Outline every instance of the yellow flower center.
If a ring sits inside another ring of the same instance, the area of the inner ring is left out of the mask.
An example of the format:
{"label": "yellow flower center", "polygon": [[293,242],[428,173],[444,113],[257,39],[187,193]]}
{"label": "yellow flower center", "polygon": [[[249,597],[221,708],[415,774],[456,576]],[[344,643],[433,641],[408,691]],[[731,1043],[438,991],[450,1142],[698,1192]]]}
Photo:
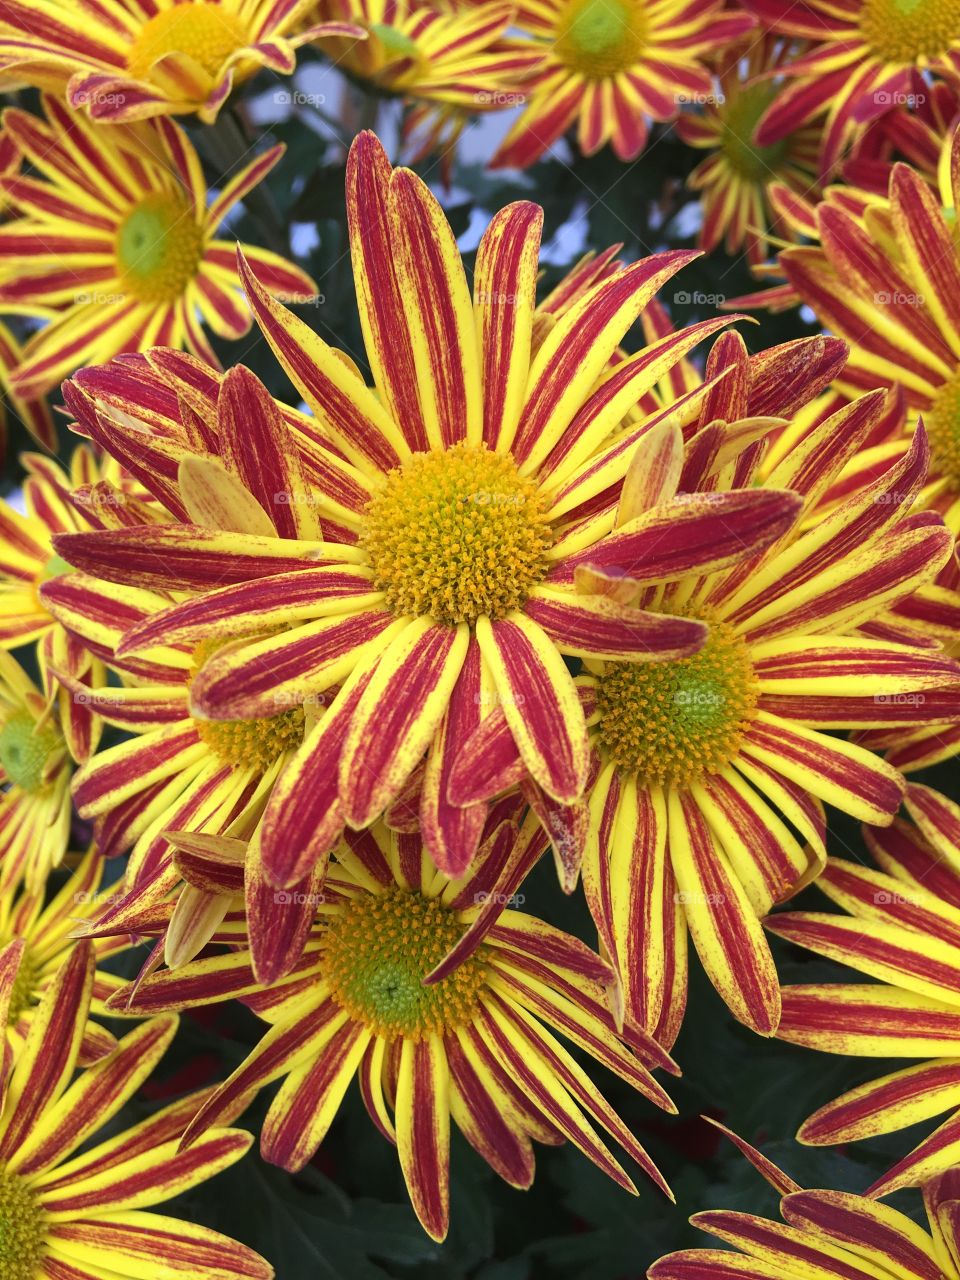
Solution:
{"label": "yellow flower center", "polygon": [[955,0],[866,0],[860,21],[862,37],[877,56],[890,63],[922,65],[945,54],[960,37],[960,9]]}
{"label": "yellow flower center", "polygon": [[367,505],[362,540],[374,572],[375,585],[386,594],[388,605],[398,615],[430,616],[443,623],[475,622],[483,613],[498,619],[524,604],[530,589],[542,579],[548,566],[544,555],[553,541],[536,484],[520,476],[513,459],[482,448],[459,445],[452,448],[416,454],[389,475],[383,488]]}
{"label": "yellow flower center", "polygon": [[149,80],[152,68],[158,60],[173,52],[187,54],[212,78],[217,78],[225,62],[233,53],[249,44],[248,34],[237,15],[219,3],[194,0],[161,11],[143,24],[128,54],[127,71],[134,79]]}
{"label": "yellow flower center", "polygon": [[127,291],[142,301],[150,303],[170,303],[180,298],[196,275],[203,256],[204,233],[184,199],[177,195],[157,193],[141,201],[128,212],[118,229],[115,245],[118,272]]}
{"label": "yellow flower center", "polygon": [[331,984],[334,999],[354,1018],[385,1039],[400,1037],[417,1040],[433,1032],[440,1033],[472,1022],[487,977],[482,948],[446,979],[426,987],[423,981],[463,934],[464,925],[438,901],[395,887],[380,895],[365,894],[347,903],[329,922],[323,941],[324,975]]}
{"label": "yellow flower center", "polygon": [[29,793],[36,793],[44,788],[47,765],[52,756],[63,748],[63,739],[57,728],[49,724],[39,730],[33,717],[26,710],[15,712],[7,719],[0,731],[0,764],[11,782]]}
{"label": "yellow flower center", "polygon": [[955,376],[940,387],[934,397],[931,408],[923,413],[923,419],[936,469],[950,477],[956,483],[960,483],[960,371]]}
{"label": "yellow flower center", "polygon": [[641,783],[684,787],[722,769],[737,755],[744,731],[753,716],[757,698],[757,683],[747,646],[727,623],[711,624],[709,639],[702,650],[689,658],[666,662],[611,664],[598,681],[599,742],[604,753],[623,769],[636,773]]}
{"label": "yellow flower center", "polygon": [[0,1280],[35,1280],[40,1273],[45,1252],[45,1215],[33,1192],[22,1177],[0,1168]]}
{"label": "yellow flower center", "polygon": [[[193,724],[200,738],[213,754],[226,764],[249,767],[259,772],[265,772],[283,753],[296,751],[303,743],[305,717],[302,707],[293,707],[279,711],[276,715],[260,719],[231,721],[219,721],[194,718]],[[204,664],[223,644],[223,640],[207,640],[198,645],[194,652],[190,681],[194,678]]]}
{"label": "yellow flower center", "polygon": [[636,63],[648,42],[648,25],[645,0],[569,0],[558,21],[555,45],[556,55],[564,65],[592,79],[602,79],[612,76]]}
{"label": "yellow flower center", "polygon": [[721,145],[729,166],[739,175],[749,181],[762,182],[774,177],[785,158],[790,145],[789,137],[768,146],[758,146],[753,141],[754,132],[760,119],[777,93],[777,87],[767,83],[758,83],[732,94],[719,110],[722,133]]}
{"label": "yellow flower center", "polygon": [[38,975],[37,965],[30,951],[25,948],[14,982],[11,994],[8,1016],[8,1025],[15,1025],[23,1012],[36,1003],[35,992]]}

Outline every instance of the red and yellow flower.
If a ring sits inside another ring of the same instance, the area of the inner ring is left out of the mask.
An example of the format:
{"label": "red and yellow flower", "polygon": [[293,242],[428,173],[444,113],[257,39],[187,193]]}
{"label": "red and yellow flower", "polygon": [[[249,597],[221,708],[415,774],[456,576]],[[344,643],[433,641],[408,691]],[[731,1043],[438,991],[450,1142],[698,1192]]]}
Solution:
{"label": "red and yellow flower", "polygon": [[753,21],[743,12],[727,8],[721,0],[520,0],[515,21],[527,39],[521,46],[536,58],[523,85],[529,98],[524,110],[493,159],[492,166],[525,168],[538,159],[573,125],[581,151],[589,155],[609,143],[620,160],[635,160],[646,144],[650,121],[674,120],[684,104],[705,100],[714,92],[708,61],[717,51],[752,29]]}
{"label": "red and yellow flower", "polygon": [[906,796],[906,807],[918,826],[901,819],[885,830],[865,829],[866,841],[882,871],[832,857],[817,884],[845,913],[796,912],[772,915],[766,923],[773,933],[865,974],[866,982],[811,983],[784,987],[780,1038],[833,1054],[922,1060],[860,1086],[818,1109],[800,1128],[798,1139],[813,1146],[845,1143],[904,1129],[948,1112],[950,1117],[870,1188],[870,1195],[884,1195],[903,1187],[919,1186],[955,1167],[960,1157],[960,930],[960,809],[933,790],[913,783]]}
{"label": "red and yellow flower", "polygon": [[[119,0],[107,7],[94,0],[5,0],[0,16],[0,74],[6,83],[25,83],[66,97],[73,109],[86,110],[95,120],[128,121],[156,116],[196,112],[205,123],[213,122],[234,86],[264,68],[279,74],[290,74],[295,68],[297,48],[318,35],[343,28],[310,22],[316,0],[157,0],[147,6],[136,0]],[[362,40],[363,31],[348,28],[345,33]]]}
{"label": "red and yellow flower", "polygon": [[528,1188],[534,1176],[533,1142],[569,1140],[622,1188],[634,1192],[634,1184],[593,1127],[604,1128],[664,1191],[669,1191],[649,1157],[556,1036],[555,1031],[669,1112],[673,1105],[644,1065],[673,1066],[651,1038],[635,1032],[626,1048],[616,1036],[603,996],[611,971],[584,943],[512,907],[504,911],[482,945],[451,975],[433,983],[429,976],[491,896],[502,892],[507,864],[528,864],[544,847],[535,821],[518,831],[502,814],[492,816],[471,875],[455,881],[436,871],[418,835],[390,833],[382,825],[351,835],[338,849],[317,907],[318,919],[302,961],[288,979],[267,989],[256,984],[248,951],[235,947],[226,955],[205,957],[175,971],[156,972],[111,1000],[126,1012],[186,1007],[240,996],[271,1024],[258,1046],[201,1108],[184,1136],[187,1155],[215,1123],[272,1081],[283,1079],[260,1133],[263,1157],[295,1172],[316,1153],[354,1077],[376,1128],[395,1145],[411,1200],[425,1230],[438,1241],[448,1232],[450,1120],[498,1174],[514,1187]]}
{"label": "red and yellow flower", "polygon": [[62,861],[69,840],[72,809],[70,796],[71,760],[59,719],[55,695],[47,688],[42,694],[12,655],[0,649],[0,784],[5,788],[0,796],[0,894],[24,879],[30,891],[41,892],[52,869]]}
{"label": "red and yellow flower", "polygon": [[[169,525],[66,536],[57,543],[72,565],[109,581],[200,593],[126,633],[120,655],[217,636],[232,641],[205,661],[191,683],[191,714],[218,721],[259,719],[337,687],[333,700],[275,787],[264,818],[263,851],[268,877],[282,888],[302,878],[335,841],[343,823],[366,827],[395,800],[426,753],[422,829],[439,866],[462,872],[475,848],[484,813],[449,805],[445,783],[457,751],[496,692],[527,767],[546,793],[562,803],[582,796],[590,763],[586,721],[563,654],[634,661],[690,654],[703,641],[704,625],[578,594],[573,577],[581,563],[617,564],[652,581],[676,572],[715,571],[774,541],[791,523],[798,501],[791,493],[741,488],[614,525],[620,489],[635,444],[659,417],[694,415],[705,386],[663,407],[652,391],[682,356],[724,321],[696,325],[611,365],[625,329],[689,255],[666,253],[611,271],[550,323],[536,353],[531,352],[540,209],[522,202],[497,215],[480,245],[472,303],[452,232],[428,189],[409,171],[393,171],[374,136],[361,134],[350,153],[348,191],[354,270],[376,395],[344,360],[246,275],[252,303],[268,340],[314,415],[287,426],[252,374],[236,381],[243,394],[218,446],[248,487],[247,500],[261,519],[293,485],[284,539]],[[81,376],[67,398],[86,429],[171,504],[170,476],[191,446],[138,433],[125,442],[123,428],[92,409],[97,387],[117,385],[97,374]],[[338,542],[299,543],[294,517],[307,503]],[[138,417],[137,403],[113,399],[130,421]]]}
{"label": "red and yellow flower", "polygon": [[[960,666],[915,637],[915,644],[873,636],[869,628],[899,600],[931,580],[951,555],[952,537],[937,517],[907,515],[926,474],[926,451],[919,434],[910,453],[825,515],[807,520],[884,411],[883,394],[862,397],[825,421],[763,479],[757,469],[763,449],[756,427],[745,448],[723,448],[723,417],[747,421],[787,387],[785,359],[776,378],[759,364],[761,386],[753,388],[743,343],[730,334],[716,345],[739,374],[717,388],[697,433],[686,442],[672,426],[640,442],[626,488],[651,518],[687,500],[702,500],[734,484],[769,484],[798,493],[803,503],[795,525],[767,550],[713,574],[682,575],[656,586],[585,563],[592,589],[634,606],[703,621],[708,640],[695,655],[647,664],[587,659],[578,687],[587,713],[596,765],[588,795],[589,830],[583,862],[584,887],[605,951],[619,974],[618,1013],[672,1044],[680,1028],[686,996],[686,943],[688,929],[709,977],[737,1017],[762,1035],[774,1034],[780,1017],[780,982],[759,918],[818,874],[826,856],[824,802],[871,823],[890,823],[904,796],[903,777],[877,754],[835,735],[837,730],[957,722]],[[521,765],[500,711],[493,713],[462,749],[448,788],[451,799],[464,806],[495,794]]]}
{"label": "red and yellow flower", "polygon": [[899,105],[924,100],[929,92],[927,82],[930,73],[954,80],[960,70],[960,14],[952,0],[806,0],[802,5],[783,0],[747,0],[748,7],[776,34],[809,41],[809,47],[778,71],[789,79],[761,120],[755,136],[758,145],[771,146],[811,120],[824,120],[821,171],[826,178],[837,166],[849,146],[869,123]]}
{"label": "red and yellow flower", "polygon": [[729,1134],[779,1195],[781,1222],[742,1211],[716,1210],[696,1213],[690,1223],[721,1241],[722,1248],[691,1248],[664,1256],[647,1270],[648,1280],[810,1280],[871,1280],[894,1275],[904,1280],[960,1280],[960,1178],[955,1171],[924,1186],[923,1200],[929,1228],[924,1230],[913,1218],[865,1196],[825,1189],[806,1190],[741,1139]]}
{"label": "red and yellow flower", "polygon": [[[38,890],[19,885],[10,886],[0,894],[0,947],[18,943],[21,953],[6,1012],[6,1037],[16,1056],[23,1050],[39,1006],[73,948],[75,931],[100,912],[110,895],[101,889],[105,861],[95,846],[83,855],[56,894],[48,900],[48,884]],[[105,1001],[124,984],[120,978],[98,967],[94,975],[89,1014],[79,1052],[81,1065],[95,1061],[116,1049],[116,1038],[98,1022],[106,1014]],[[93,947],[97,964],[130,946],[130,937],[98,938]]]}
{"label": "red and yellow flower", "polygon": [[[198,317],[220,337],[237,339],[250,329],[251,315],[240,294],[234,243],[215,238],[226,214],[268,173],[282,154],[282,146],[268,150],[227,181],[210,204],[198,157],[186,135],[168,119],[134,125],[97,126],[49,98],[45,101],[46,121],[11,108],[3,114],[4,124],[38,174],[0,178],[0,186],[21,216],[0,228],[0,306],[45,317],[49,322],[27,342],[10,384],[19,397],[29,398],[45,392],[78,367],[151,346],[188,347],[213,365],[217,362]],[[292,300],[315,297],[315,284],[281,256],[250,246],[246,249],[268,289]]]}
{"label": "red and yellow flower", "polygon": [[678,134],[690,146],[711,151],[711,155],[697,166],[687,179],[689,188],[701,192],[703,220],[699,233],[699,246],[709,253],[724,240],[727,253],[734,254],[745,247],[748,261],[753,267],[766,261],[769,249],[768,229],[780,230],[768,192],[774,182],[815,201],[817,196],[816,173],[820,131],[817,125],[807,125],[767,147],[758,146],[752,138],[757,124],[776,92],[768,81],[755,79],[763,70],[779,68],[787,51],[782,43],[769,36],[749,44],[736,44],[719,59],[718,88],[707,101],[702,114],[683,113],[675,126]]}
{"label": "red and yellow flower", "polygon": [[[210,1131],[187,1153],[177,1143],[186,1121],[204,1099],[200,1094],[178,1100],[135,1126],[88,1144],[144,1083],[176,1032],[177,1018],[163,1017],[148,1021],[122,1038],[113,1050],[75,1077],[95,979],[93,948],[84,943],[75,947],[48,987],[34,1015],[30,1036],[16,1053],[3,1056],[0,1119],[0,1211],[4,1224],[4,1247],[10,1275],[78,1280],[135,1280],[147,1273],[157,1276],[190,1276],[192,1280],[273,1280],[273,1268],[252,1250],[210,1229],[145,1210],[195,1186],[241,1159],[252,1141],[249,1133],[223,1128]],[[13,942],[0,953],[0,1013],[5,1018],[15,988],[22,947]]]}

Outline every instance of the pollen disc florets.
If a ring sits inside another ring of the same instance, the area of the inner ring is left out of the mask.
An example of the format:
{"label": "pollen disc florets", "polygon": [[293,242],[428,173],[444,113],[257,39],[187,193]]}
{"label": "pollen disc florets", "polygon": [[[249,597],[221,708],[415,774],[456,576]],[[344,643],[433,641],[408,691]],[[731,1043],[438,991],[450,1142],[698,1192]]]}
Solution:
{"label": "pollen disc florets", "polygon": [[861,31],[865,41],[877,56],[888,62],[913,64],[940,57],[948,51],[952,42],[960,38],[960,11],[955,0],[865,0],[861,21]]}
{"label": "pollen disc florets", "polygon": [[0,1280],[34,1280],[39,1275],[45,1251],[45,1231],[44,1214],[33,1193],[22,1178],[0,1168]]}
{"label": "pollen disc florets", "polygon": [[448,449],[416,454],[388,476],[385,484],[367,506],[362,541],[370,559],[376,586],[385,593],[389,607],[398,615],[430,616],[442,623],[474,622],[483,614],[498,618],[523,605],[531,588],[543,578],[547,565],[545,554],[552,540],[536,484],[520,476],[511,457],[463,444]]}
{"label": "pollen disc florets", "polygon": [[956,482],[960,482],[960,372],[955,377],[941,386],[936,393],[930,409],[924,412],[923,419],[933,459],[937,467]]}
{"label": "pollen disc florets", "polygon": [[155,62],[172,53],[185,53],[210,76],[216,76],[229,56],[248,43],[247,34],[237,16],[218,4],[195,0],[189,4],[179,4],[159,12],[143,24],[128,54],[127,70],[132,78],[148,79]]}
{"label": "pollen disc florets", "polygon": [[334,999],[354,1018],[387,1040],[397,1037],[419,1040],[432,1032],[439,1033],[472,1022],[487,975],[481,949],[449,977],[431,986],[423,986],[423,979],[457,942],[465,926],[439,902],[395,886],[381,895],[366,894],[347,903],[328,923],[323,945],[324,975],[331,985]]}
{"label": "pollen disc florets", "polygon": [[[280,711],[276,715],[259,719],[232,721],[220,721],[195,718],[193,723],[198,735],[211,752],[226,764],[249,767],[263,773],[285,752],[297,750],[303,743],[305,716],[302,707],[293,707]],[[194,651],[191,680],[205,663],[224,643],[219,640],[203,641]]]}
{"label": "pollen disc florets", "polygon": [[614,75],[637,62],[648,42],[648,25],[644,0],[570,0],[558,23],[555,53],[562,63],[590,78],[601,79]]}
{"label": "pollen disc florets", "polygon": [[731,168],[742,177],[752,181],[764,181],[770,178],[782,163],[789,149],[790,139],[785,138],[768,146],[758,146],[752,141],[758,122],[776,95],[777,87],[762,81],[732,94],[720,110],[723,152]]}
{"label": "pollen disc florets", "polygon": [[640,783],[685,786],[722,769],[735,757],[756,705],[757,684],[748,649],[727,623],[711,624],[709,639],[702,650],[688,658],[665,662],[611,664],[598,681],[599,740],[604,752],[622,768],[637,773]]}
{"label": "pollen disc florets", "polygon": [[0,730],[0,763],[10,781],[28,792],[38,792],[45,784],[46,767],[51,756],[62,748],[63,740],[58,730],[51,725],[39,728],[33,717],[26,711],[16,711],[8,718]]}
{"label": "pollen disc florets", "polygon": [[203,254],[203,230],[196,222],[192,211],[180,196],[159,193],[142,200],[128,212],[117,231],[116,248],[118,271],[128,292],[144,302],[172,302],[180,297],[197,272]]}

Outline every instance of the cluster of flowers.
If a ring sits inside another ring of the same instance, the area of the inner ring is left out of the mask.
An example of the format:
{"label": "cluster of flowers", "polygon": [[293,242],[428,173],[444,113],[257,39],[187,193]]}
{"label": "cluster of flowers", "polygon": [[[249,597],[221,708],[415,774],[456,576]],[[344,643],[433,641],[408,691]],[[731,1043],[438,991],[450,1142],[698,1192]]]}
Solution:
{"label": "cluster of flowers", "polygon": [[[636,1190],[608,1137],[669,1195],[664,1178],[563,1040],[663,1107],[686,1002],[689,942],[732,1015],[753,1031],[829,1052],[920,1061],[824,1105],[801,1128],[803,1142],[841,1144],[949,1115],[863,1196],[803,1190],[741,1140],[740,1147],[783,1196],[784,1225],[733,1212],[701,1215],[700,1224],[741,1251],[690,1250],[654,1264],[655,1280],[869,1277],[960,1277],[960,806],[910,775],[960,754],[960,241],[960,14],[952,0],[548,0],[456,4],[267,0],[2,0],[0,81],[43,89],[45,118],[8,108],[0,137],[0,310],[44,321],[24,346],[0,330],[0,361],[16,410],[48,447],[56,440],[44,395],[59,382],[77,446],[67,466],[28,454],[23,513],[0,503],[0,1016],[8,1031],[0,1064],[0,1276],[61,1280],[115,1276],[270,1277],[268,1262],[205,1229],[141,1211],[233,1163],[252,1139],[229,1126],[265,1087],[281,1080],[260,1134],[263,1158],[295,1172],[314,1156],[355,1077],[374,1127],[395,1147],[415,1212],[435,1240],[448,1232],[450,1122],[505,1181],[522,1189],[534,1179],[534,1143],[571,1142],[623,1189]],[[656,121],[712,153],[690,178],[704,193],[703,245],[744,246],[765,287],[742,304],[811,307],[828,333],[750,354],[727,315],[675,329],[656,295],[696,254],[586,255],[548,296],[536,298],[542,210],[523,200],[496,212],[478,247],[471,291],[453,232],[430,189],[363,131],[349,150],[346,198],[354,279],[371,380],[285,305],[315,296],[315,282],[278,254],[216,238],[224,219],[280,159],[280,147],[258,154],[212,196],[178,113],[212,122],[237,84],[262,69],[288,75],[305,44],[413,104],[408,123],[448,148],[473,112],[523,105],[494,163],[527,166],[577,123],[580,148],[637,157]],[[138,1089],[174,1035],[179,1010],[240,999],[266,1023],[262,1040],[227,1080],[75,1155]],[[597,951],[521,909],[523,879],[551,849],[563,890],[583,894],[597,930]],[[221,369],[200,320],[222,339],[259,327],[303,407],[280,403],[244,365]],[[859,970],[870,982],[780,987],[768,931]],[[862,823],[875,868],[827,854],[827,805]],[[903,1187],[923,1187],[930,1234],[877,1199]],[[100,966],[135,938],[151,944],[136,981],[123,983]],[[814,881],[841,911],[773,910]],[[76,816],[93,826],[89,851],[69,852]],[[99,1022],[106,1015],[142,1020],[120,1041]],[[101,894],[105,860],[123,855],[123,878]],[[73,875],[48,902],[50,874],[65,864]],[[620,344],[639,318],[645,342],[631,354]],[[774,260],[770,216],[789,232]]]}

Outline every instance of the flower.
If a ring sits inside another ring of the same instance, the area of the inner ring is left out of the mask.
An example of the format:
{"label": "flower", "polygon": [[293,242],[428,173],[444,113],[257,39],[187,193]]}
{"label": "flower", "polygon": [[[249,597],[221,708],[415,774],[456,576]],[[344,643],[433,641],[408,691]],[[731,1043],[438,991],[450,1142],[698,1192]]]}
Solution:
{"label": "flower", "polygon": [[776,215],[767,192],[775,181],[796,193],[816,200],[816,168],[820,129],[809,125],[765,148],[753,143],[755,126],[776,93],[769,81],[755,79],[764,69],[778,69],[786,52],[781,44],[769,36],[745,46],[737,44],[720,58],[719,92],[708,100],[702,115],[682,114],[675,131],[688,145],[711,150],[711,155],[694,169],[686,181],[691,189],[702,192],[703,221],[699,234],[699,245],[709,253],[724,239],[729,255],[746,246],[747,259],[755,267],[767,258],[769,241],[765,233]]}
{"label": "flower", "polygon": [[[71,934],[98,911],[107,894],[100,893],[105,860],[94,846],[84,856],[77,856],[76,866],[55,895],[47,901],[49,886],[46,882],[39,890],[19,885],[8,886],[0,895],[0,948],[15,942],[22,948],[6,1014],[6,1038],[16,1055],[22,1052],[42,999],[75,945]],[[117,1042],[113,1034],[88,1017],[80,1049],[80,1062],[84,1066],[115,1050]],[[121,978],[98,968],[94,977],[89,1012],[99,1018],[105,1014],[105,1000],[123,985]],[[97,963],[129,947],[130,937],[120,937],[97,940],[93,948]],[[76,855],[68,855],[67,861],[73,861]]]}
{"label": "flower", "polygon": [[71,761],[51,692],[37,689],[18,662],[8,653],[0,649],[0,782],[5,787],[0,800],[0,894],[23,878],[31,892],[41,892],[51,870],[62,861],[69,840],[71,815],[70,787]]}
{"label": "flower", "polygon": [[[392,170],[374,135],[357,138],[348,162],[348,203],[355,278],[376,394],[363,384],[353,367],[266,293],[249,270],[246,285],[265,335],[314,415],[288,432],[266,392],[249,373],[219,447],[251,491],[250,507],[289,513],[282,540],[174,526],[63,536],[56,545],[74,566],[111,581],[199,592],[126,633],[119,655],[216,636],[232,641],[205,661],[190,686],[192,715],[215,720],[257,720],[334,688],[339,690],[273,790],[264,818],[262,847],[266,876],[280,888],[302,879],[336,840],[343,823],[365,828],[393,802],[427,753],[423,829],[438,866],[457,874],[468,864],[483,824],[482,810],[461,814],[445,800],[445,774],[495,689],[530,774],[559,802],[580,798],[589,766],[586,722],[563,654],[643,660],[692,652],[703,639],[703,625],[576,594],[574,569],[583,562],[616,563],[652,581],[675,569],[709,572],[768,544],[788,527],[798,502],[790,493],[738,489],[612,529],[620,487],[636,442],[660,416],[692,414],[703,387],[662,407],[652,392],[677,361],[724,320],[693,326],[612,367],[609,363],[624,332],[660,287],[690,258],[686,253],[657,255],[608,274],[551,324],[535,355],[530,355],[541,209],[521,201],[495,217],[478,250],[473,306],[452,232],[431,193],[410,171]],[[105,428],[85,388],[98,380],[82,374],[67,399],[87,431],[119,457],[138,452],[141,481],[170,503],[171,451],[192,452],[184,431],[155,445],[161,479],[144,471],[143,432],[125,444],[123,423]],[[328,541],[297,543],[295,516],[310,510],[322,522]],[[137,402],[114,400],[128,423],[138,418]],[[645,411],[620,425],[639,403]]]}
{"label": "flower", "polygon": [[[70,566],[55,554],[51,540],[60,533],[100,527],[123,512],[136,510],[142,516],[143,507],[136,488],[108,458],[99,464],[87,445],[74,449],[67,472],[46,455],[22,454],[20,460],[27,473],[23,486],[24,514],[0,500],[0,645],[12,650],[29,643],[36,643],[37,657],[46,683],[56,689],[60,722],[73,759],[84,762],[94,751],[99,740],[100,724],[84,694],[104,680],[103,664],[61,626],[42,603],[40,592],[45,582],[70,571]],[[58,681],[62,672],[79,686],[70,691]]]}
{"label": "flower", "polygon": [[[95,0],[50,0],[44,7],[42,24],[38,24],[36,7],[28,0],[8,0],[0,22],[0,71],[8,82],[13,79],[66,97],[70,107],[87,111],[95,120],[130,121],[154,116],[196,112],[205,123],[213,122],[234,85],[263,68],[286,75],[295,69],[296,48],[320,33],[343,28],[306,23],[314,1],[273,2],[260,0],[158,0],[146,7],[135,0],[118,0],[107,9]],[[356,39],[363,39],[362,30],[346,29]]]}
{"label": "flower", "polygon": [[503,40],[513,18],[513,4],[499,0],[443,11],[437,5],[414,0],[321,0],[320,14],[329,20],[358,27],[367,35],[363,41],[335,35],[315,41],[336,66],[369,83],[378,91],[396,94],[414,107],[404,122],[404,138],[419,134],[418,159],[435,150],[443,151],[448,167],[457,141],[468,120],[474,115],[517,105],[524,100],[518,80],[529,58]]}
{"label": "flower", "polygon": [[[50,98],[45,100],[46,122],[14,108],[3,113],[4,126],[42,177],[0,177],[0,186],[22,216],[0,228],[0,303],[50,319],[27,343],[10,385],[24,399],[43,393],[77,367],[150,346],[186,347],[217,364],[197,315],[220,337],[237,338],[250,329],[250,314],[239,298],[234,244],[214,237],[228,211],[266,175],[283,153],[283,147],[271,148],[230,179],[210,206],[198,158],[186,135],[168,119],[135,125],[97,126]],[[279,256],[250,246],[248,251],[269,288],[292,300],[315,296],[315,286],[308,276]]]}
{"label": "flower", "polygon": [[801,1127],[797,1138],[810,1145],[845,1143],[903,1129],[949,1111],[953,1114],[869,1189],[868,1195],[884,1195],[904,1187],[921,1185],[955,1166],[960,1158],[960,1112],[955,1110],[960,1086],[960,874],[957,869],[957,807],[929,788],[912,785],[905,804],[921,829],[899,818],[886,830],[866,829],[866,841],[882,871],[831,857],[817,884],[845,914],[806,912],[775,914],[766,921],[771,932],[867,975],[868,982],[813,983],[784,987],[780,1038],[821,1051],[866,1057],[922,1059],[920,1063],[877,1078],[820,1107]]}
{"label": "flower", "polygon": [[930,1231],[925,1230],[909,1216],[864,1196],[825,1189],[805,1190],[741,1139],[730,1135],[780,1196],[781,1222],[738,1211],[715,1210],[694,1214],[690,1223],[721,1240],[723,1249],[689,1248],[660,1258],[647,1271],[648,1280],[727,1280],[734,1275],[742,1280],[792,1280],[815,1275],[825,1280],[876,1280],[877,1276],[898,1274],[916,1280],[960,1280],[960,1179],[953,1173],[925,1187],[923,1197]]}
{"label": "flower", "polygon": [[[826,855],[823,801],[871,823],[889,824],[901,803],[905,783],[898,771],[864,747],[835,736],[837,730],[957,722],[960,666],[933,649],[870,635],[870,624],[921,584],[930,581],[951,555],[952,537],[937,518],[906,514],[924,482],[927,453],[919,432],[909,455],[883,470],[827,514],[811,521],[820,499],[881,417],[885,398],[878,391],[842,408],[806,436],[803,447],[787,452],[764,482],[758,470],[761,441],[722,452],[723,416],[713,401],[700,432],[687,442],[670,426],[642,441],[634,459],[636,494],[653,514],[735,483],[772,484],[801,494],[804,505],[793,527],[766,551],[709,576],[682,574],[652,591],[625,574],[593,569],[594,589],[627,603],[698,619],[708,626],[708,640],[695,655],[647,664],[588,659],[578,682],[598,763],[588,795],[589,833],[583,858],[584,889],[606,953],[619,973],[623,1016],[673,1044],[685,1004],[687,929],[709,977],[736,1017],[762,1035],[774,1034],[780,1017],[780,982],[759,918],[816,876]],[[496,793],[502,779],[517,776],[501,718],[493,714],[462,749],[450,781],[450,799],[464,806]],[[716,344],[739,371],[739,387],[749,387],[745,350],[733,334]],[[762,401],[745,397],[729,416],[750,420]]]}
{"label": "flower", "polygon": [[639,1057],[619,1042],[603,1003],[603,987],[611,975],[605,963],[578,940],[512,907],[503,911],[483,946],[440,982],[428,977],[490,897],[513,893],[503,868],[528,862],[544,847],[535,822],[519,833],[511,821],[488,823],[487,840],[470,876],[454,882],[432,868],[418,836],[393,833],[382,826],[350,835],[340,846],[317,905],[318,919],[302,962],[288,979],[268,989],[257,986],[246,950],[202,958],[178,970],[155,973],[110,1000],[126,1012],[204,1004],[240,995],[272,1025],[256,1048],[200,1110],[184,1136],[188,1154],[207,1129],[272,1080],[283,1079],[260,1133],[263,1157],[295,1172],[315,1154],[352,1079],[357,1076],[370,1116],[381,1133],[395,1144],[411,1201],[426,1231],[437,1241],[446,1236],[449,1213],[449,1144],[451,1119],[494,1170],[514,1187],[527,1188],[534,1175],[532,1142],[568,1139],[621,1187],[635,1192],[633,1183],[596,1133],[594,1123],[606,1130],[665,1192],[669,1191],[653,1162],[553,1033],[558,1032],[666,1110],[675,1109],[642,1062],[672,1065],[649,1037],[631,1038]]}
{"label": "flower", "polygon": [[609,142],[619,159],[634,160],[646,146],[648,122],[674,119],[683,104],[709,99],[714,87],[706,62],[710,56],[751,29],[753,22],[745,13],[727,9],[721,0],[544,0],[536,4],[520,2],[515,23],[527,37],[521,47],[538,56],[524,83],[529,101],[491,162],[492,167],[528,167],[553,145],[567,129],[576,124],[579,147],[590,155]]}
{"label": "flower", "polygon": [[[77,1280],[97,1280],[105,1274],[131,1280],[145,1274],[190,1275],[193,1280],[271,1280],[273,1269],[250,1249],[207,1228],[143,1210],[191,1188],[239,1160],[250,1146],[251,1135],[232,1129],[216,1129],[188,1152],[180,1152],[177,1140],[186,1119],[201,1099],[196,1095],[179,1100],[134,1127],[116,1132],[92,1147],[88,1142],[138,1090],[172,1040],[178,1021],[170,1016],[150,1020],[123,1037],[114,1050],[74,1078],[94,981],[94,954],[88,943],[76,946],[49,986],[35,1014],[32,1034],[16,1054],[3,1063],[3,1102],[0,1111],[0,1212],[4,1225],[5,1266],[10,1277],[69,1275]],[[0,953],[0,1007],[5,1008],[15,988],[20,945],[14,942]]]}
{"label": "flower", "polygon": [[778,70],[790,79],[759,123],[755,136],[758,145],[771,146],[810,121],[825,118],[820,170],[825,178],[836,168],[846,150],[868,124],[898,106],[924,102],[928,94],[927,74],[939,74],[949,81],[960,71],[960,26],[953,0],[852,0],[839,6],[830,0],[806,0],[802,6],[782,0],[747,0],[748,7],[776,34],[810,41],[810,47]]}
{"label": "flower", "polygon": [[[44,397],[22,398],[12,387],[12,377],[23,360],[23,349],[19,340],[6,324],[0,321],[0,388],[12,414],[40,444],[52,452],[56,447],[56,433],[49,407]],[[7,433],[7,415],[6,406],[0,404],[0,459],[4,458]]]}

